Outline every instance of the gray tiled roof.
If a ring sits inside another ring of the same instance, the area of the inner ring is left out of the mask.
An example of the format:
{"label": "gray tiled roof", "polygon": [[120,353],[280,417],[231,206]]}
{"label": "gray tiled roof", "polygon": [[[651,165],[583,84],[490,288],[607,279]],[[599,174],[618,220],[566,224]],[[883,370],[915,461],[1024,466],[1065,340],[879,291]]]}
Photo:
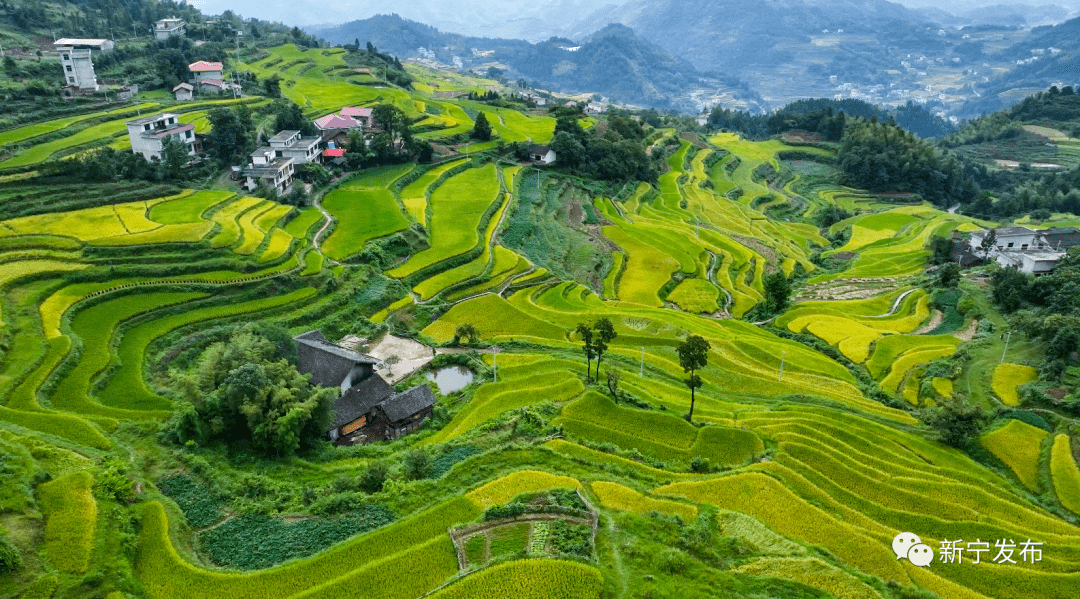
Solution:
{"label": "gray tiled roof", "polygon": [[298,352],[297,368],[300,372],[312,374],[312,384],[328,387],[338,387],[358,363],[372,365],[378,363],[375,359],[356,352],[342,348],[328,341],[317,331],[310,331],[293,338],[301,346]]}
{"label": "gray tiled roof", "polygon": [[272,142],[277,141],[282,142],[286,142],[300,132],[297,130],[283,130],[271,137],[269,141]]}
{"label": "gray tiled roof", "polygon": [[420,385],[404,392],[393,396],[384,401],[380,406],[390,421],[395,422],[405,419],[435,404],[435,397],[428,385]]}
{"label": "gray tiled roof", "polygon": [[374,374],[350,388],[334,405],[335,417],[331,430],[352,422],[368,413],[373,408],[393,396],[394,390],[378,374]]}

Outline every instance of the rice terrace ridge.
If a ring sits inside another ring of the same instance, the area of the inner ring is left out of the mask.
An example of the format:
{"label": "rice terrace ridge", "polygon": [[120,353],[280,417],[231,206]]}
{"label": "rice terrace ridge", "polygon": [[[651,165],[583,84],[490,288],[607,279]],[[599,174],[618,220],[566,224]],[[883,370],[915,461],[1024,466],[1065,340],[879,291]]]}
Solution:
{"label": "rice terrace ridge", "polygon": [[452,0],[393,3],[124,0],[0,0],[0,597],[27,599],[766,599],[1072,599],[1080,596],[1080,11],[1072,0],[1042,6],[864,0],[613,0],[609,3]]}

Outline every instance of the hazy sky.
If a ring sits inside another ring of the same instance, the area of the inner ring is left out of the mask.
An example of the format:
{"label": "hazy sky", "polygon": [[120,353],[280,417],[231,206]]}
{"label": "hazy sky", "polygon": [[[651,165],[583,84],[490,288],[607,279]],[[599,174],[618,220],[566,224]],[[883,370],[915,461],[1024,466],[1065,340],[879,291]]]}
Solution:
{"label": "hazy sky", "polygon": [[[207,14],[217,14],[230,9],[246,17],[256,17],[293,25],[336,24],[367,17],[380,13],[398,12],[409,17],[409,11],[406,7],[413,3],[408,0],[382,1],[374,0],[187,0],[191,4],[199,7]],[[946,3],[939,0],[892,0],[911,8],[928,7],[942,8],[952,12],[983,6],[1002,4],[1029,5],[1055,5],[1063,7],[1074,13],[1080,12],[1080,0],[1028,0],[1017,2],[1006,0],[950,0]],[[619,3],[621,0],[605,0],[596,4]],[[534,9],[543,1],[526,3]],[[483,5],[484,0],[473,0],[474,4]]]}

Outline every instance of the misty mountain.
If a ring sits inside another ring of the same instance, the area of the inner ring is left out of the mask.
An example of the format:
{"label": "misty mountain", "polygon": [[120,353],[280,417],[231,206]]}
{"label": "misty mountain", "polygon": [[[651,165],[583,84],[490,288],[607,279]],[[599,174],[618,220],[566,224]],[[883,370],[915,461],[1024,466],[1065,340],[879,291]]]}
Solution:
{"label": "misty mountain", "polygon": [[366,0],[362,2],[350,2],[327,0],[204,0],[203,9],[210,12],[231,9],[247,15],[275,18],[291,24],[309,27],[334,26],[348,21],[365,19],[381,14],[396,13],[407,19],[437,26],[443,31],[474,37],[494,37],[540,41],[562,33],[566,26],[601,6],[620,3],[625,0]]}
{"label": "misty mountain", "polygon": [[335,44],[369,41],[379,48],[402,58],[424,58],[448,65],[458,64],[463,68],[483,71],[490,67],[499,68],[510,81],[522,78],[535,85],[568,92],[588,92],[602,94],[618,101],[660,108],[677,107],[686,110],[698,110],[698,106],[689,101],[689,95],[699,90],[725,90],[729,99],[740,99],[745,107],[754,110],[763,108],[759,97],[751,91],[747,84],[736,78],[710,71],[704,71],[656,46],[639,38],[631,29],[620,25],[611,25],[575,41],[554,37],[535,44],[520,40],[467,36],[449,33],[393,15],[382,15],[329,28],[309,28],[310,32]]}
{"label": "misty mountain", "polygon": [[918,23],[927,20],[900,5],[882,0],[761,0],[753,2],[742,0],[633,0],[624,6],[603,8],[584,19],[568,32],[569,38],[586,34],[614,21],[632,28],[642,37],[656,43],[674,54],[688,59],[700,68],[745,68],[789,58],[794,45],[810,43],[813,36],[827,30],[843,29],[848,34],[878,35],[892,27],[895,21]]}
{"label": "misty mountain", "polygon": [[947,27],[968,27],[982,25],[990,25],[1008,27],[1033,27],[1063,22],[1069,18],[1071,11],[1063,6],[1052,4],[1033,6],[1021,4],[1001,4],[964,8],[946,4],[944,9],[940,7],[925,7],[914,10],[930,20]]}
{"label": "misty mountain", "polygon": [[740,0],[635,0],[622,7],[601,9],[572,28],[570,38],[586,34],[611,21],[626,25],[646,39],[703,70],[718,70],[742,78],[774,105],[802,97],[835,93],[829,83],[830,77],[866,85],[887,85],[894,80],[885,74],[910,53],[944,53],[950,44],[937,35],[939,26],[901,5],[881,0],[763,0],[755,2]]}

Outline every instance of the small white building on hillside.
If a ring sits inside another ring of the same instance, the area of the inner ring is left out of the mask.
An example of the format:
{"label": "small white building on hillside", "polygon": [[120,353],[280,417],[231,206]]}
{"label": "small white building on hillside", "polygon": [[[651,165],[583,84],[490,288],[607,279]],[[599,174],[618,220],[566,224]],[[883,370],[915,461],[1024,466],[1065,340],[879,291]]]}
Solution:
{"label": "small white building on hillside", "polygon": [[[1013,267],[1023,272],[1033,274],[1044,274],[1053,271],[1058,261],[1065,256],[1067,249],[1080,244],[1080,230],[1069,228],[1056,228],[1044,230],[1033,230],[1026,227],[1019,226],[994,229],[995,239],[994,244],[985,254],[987,258],[995,261],[1003,267]],[[982,255],[982,245],[990,231],[983,230],[972,232],[970,240],[970,248],[977,255]]]}
{"label": "small white building on hillside", "polygon": [[173,92],[177,101],[191,101],[193,98],[193,85],[186,83],[180,83],[171,90]]}
{"label": "small white building on hillside", "polygon": [[161,160],[163,156],[163,143],[166,138],[171,137],[176,139],[188,147],[188,155],[193,155],[201,149],[201,144],[194,131],[194,125],[179,123],[177,113],[161,113],[126,122],[133,153],[141,154],[148,160]]}
{"label": "small white building on hillside", "polygon": [[294,171],[294,159],[287,157],[279,156],[273,148],[266,146],[258,149],[250,155],[251,162],[244,170],[245,182],[244,186],[249,192],[256,189],[260,180],[269,187],[275,189],[278,193],[283,195],[289,193],[293,179]]}
{"label": "small white building on hillside", "polygon": [[111,41],[103,39],[62,38],[53,43],[59,55],[64,77],[65,87],[74,92],[96,92],[99,88],[92,60],[92,55],[94,50],[104,53],[112,50],[115,44]]}
{"label": "small white building on hillside", "polygon": [[286,130],[278,133],[268,140],[269,146],[274,152],[276,157],[285,157],[292,158],[295,164],[320,163],[322,136],[310,137],[302,137],[300,131],[292,130]]}
{"label": "small white building on hillside", "polygon": [[555,162],[557,158],[556,152],[546,145],[532,144],[529,149],[529,159],[535,161],[545,164],[550,164]]}
{"label": "small white building on hillside", "polygon": [[154,30],[155,38],[160,41],[163,41],[174,35],[186,35],[186,22],[178,18],[167,18],[159,20],[155,24]]}

